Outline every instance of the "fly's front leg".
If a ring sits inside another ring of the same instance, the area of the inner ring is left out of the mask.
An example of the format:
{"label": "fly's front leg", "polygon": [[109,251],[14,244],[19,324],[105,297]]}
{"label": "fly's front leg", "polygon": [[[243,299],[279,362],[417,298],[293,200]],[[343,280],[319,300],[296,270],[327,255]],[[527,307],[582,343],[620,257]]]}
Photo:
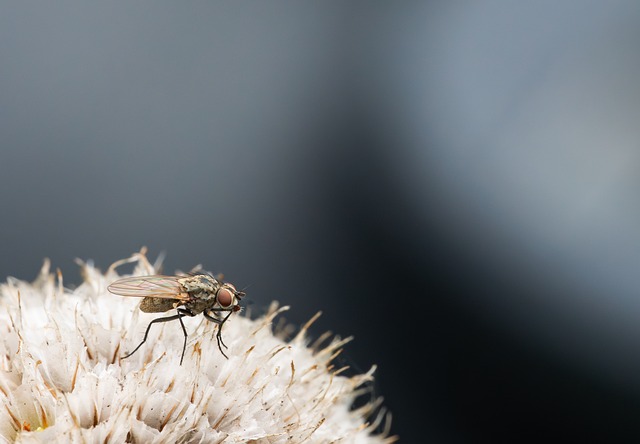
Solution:
{"label": "fly's front leg", "polygon": [[[224,356],[228,359],[228,356],[223,352],[222,346],[228,348],[224,343],[222,339],[221,332],[222,327],[229,317],[233,312],[232,309],[212,308],[203,312],[206,319],[217,324],[218,324],[218,330],[216,336],[217,341],[219,349]],[[221,320],[211,315],[211,311],[228,311],[229,313]]]}

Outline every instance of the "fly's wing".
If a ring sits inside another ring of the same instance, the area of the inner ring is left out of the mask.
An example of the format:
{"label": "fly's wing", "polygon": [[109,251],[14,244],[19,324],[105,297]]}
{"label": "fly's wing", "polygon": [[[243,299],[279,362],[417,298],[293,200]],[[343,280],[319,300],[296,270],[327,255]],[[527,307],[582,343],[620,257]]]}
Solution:
{"label": "fly's wing", "polygon": [[179,282],[180,276],[171,276],[156,275],[152,276],[140,276],[124,278],[116,281],[108,286],[108,290],[112,293],[117,295],[131,297],[142,297],[183,300],[188,298],[181,286]]}

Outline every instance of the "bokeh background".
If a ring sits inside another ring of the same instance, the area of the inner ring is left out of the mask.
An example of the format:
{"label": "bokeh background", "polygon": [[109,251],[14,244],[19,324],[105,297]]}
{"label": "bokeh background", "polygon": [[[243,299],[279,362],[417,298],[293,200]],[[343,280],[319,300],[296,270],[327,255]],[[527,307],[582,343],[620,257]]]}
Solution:
{"label": "bokeh background", "polygon": [[360,371],[378,363],[376,391],[394,415],[392,431],[409,443],[525,442],[587,440],[598,442],[635,441],[640,417],[640,51],[640,3],[632,1],[565,1],[514,2],[490,1],[360,2],[3,2],[0,18],[0,275],[32,279],[46,256],[64,272],[67,286],[80,282],[74,258],[93,259],[100,269],[146,245],[152,258],[165,252],[165,270],[188,269],[199,263],[246,289],[255,314],[275,299],[292,307],[286,318],[300,325],[320,309],[324,313],[313,329],[315,335],[327,330],[356,339],[346,348],[344,360]]}

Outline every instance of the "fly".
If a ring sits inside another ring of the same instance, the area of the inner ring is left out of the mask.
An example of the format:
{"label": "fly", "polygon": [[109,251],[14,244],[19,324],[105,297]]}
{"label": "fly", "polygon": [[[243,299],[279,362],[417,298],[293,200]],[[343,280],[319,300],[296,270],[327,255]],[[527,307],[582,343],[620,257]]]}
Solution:
{"label": "fly", "polygon": [[107,287],[110,292],[117,295],[131,297],[143,297],[139,307],[142,312],[149,313],[161,313],[173,309],[177,309],[177,314],[155,319],[150,322],[145,332],[143,340],[133,351],[122,357],[124,359],[130,357],[146,342],[151,326],[155,323],[167,322],[175,320],[179,320],[184,336],[184,341],[180,365],[182,365],[187,343],[187,331],[181,318],[187,316],[192,317],[202,313],[207,320],[218,324],[218,330],[216,336],[218,346],[223,356],[228,359],[222,348],[227,348],[222,339],[221,332],[222,327],[231,314],[240,310],[239,302],[245,293],[237,290],[232,284],[226,283],[207,273],[198,272],[182,276],[157,275],[129,277],[118,280]]}

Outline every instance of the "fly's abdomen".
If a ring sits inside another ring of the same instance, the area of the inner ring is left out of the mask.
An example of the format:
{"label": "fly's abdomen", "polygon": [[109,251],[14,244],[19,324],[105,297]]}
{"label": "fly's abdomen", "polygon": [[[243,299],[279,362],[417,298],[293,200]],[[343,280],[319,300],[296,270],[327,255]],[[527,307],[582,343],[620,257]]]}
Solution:
{"label": "fly's abdomen", "polygon": [[165,312],[172,309],[176,307],[176,305],[182,303],[179,299],[168,299],[149,297],[145,297],[142,301],[139,308],[142,312],[151,313]]}

